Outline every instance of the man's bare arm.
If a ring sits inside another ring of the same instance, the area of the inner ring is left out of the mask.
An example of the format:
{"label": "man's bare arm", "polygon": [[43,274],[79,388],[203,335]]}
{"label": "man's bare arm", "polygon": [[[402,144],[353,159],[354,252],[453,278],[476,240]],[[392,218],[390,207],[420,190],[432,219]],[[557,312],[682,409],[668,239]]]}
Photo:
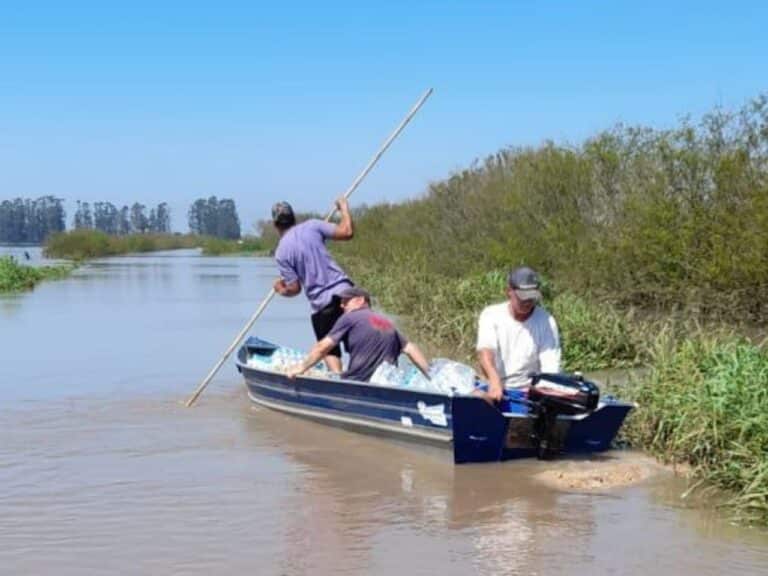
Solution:
{"label": "man's bare arm", "polygon": [[489,382],[489,388],[488,393],[489,397],[496,401],[502,398],[504,389],[499,375],[496,368],[494,351],[489,349],[480,349],[478,352],[478,360]]}
{"label": "man's bare arm", "polygon": [[429,366],[425,357],[419,348],[413,342],[408,342],[404,348],[403,351],[412,362],[417,366],[427,379],[430,379],[429,372]]}
{"label": "man's bare arm", "polygon": [[332,238],[335,240],[350,240],[354,234],[354,230],[352,218],[346,198],[341,197],[336,201],[336,205],[341,215],[341,220],[336,226]]}
{"label": "man's bare arm", "polygon": [[336,344],[331,338],[326,336],[315,344],[310,351],[308,356],[297,366],[293,367],[288,370],[288,377],[293,378],[304,373],[321,360]]}

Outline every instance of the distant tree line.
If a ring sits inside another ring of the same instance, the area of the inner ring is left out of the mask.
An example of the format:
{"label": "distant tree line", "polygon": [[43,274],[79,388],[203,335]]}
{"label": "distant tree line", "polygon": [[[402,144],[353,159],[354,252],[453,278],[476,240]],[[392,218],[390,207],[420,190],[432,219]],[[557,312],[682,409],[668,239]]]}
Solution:
{"label": "distant tree line", "polygon": [[0,205],[0,242],[15,243],[40,243],[50,234],[63,231],[65,227],[65,212],[62,204],[63,200],[52,196],[44,196],[35,200],[18,198],[2,201]]}
{"label": "distant tree line", "polygon": [[89,203],[78,201],[73,223],[74,229],[95,229],[110,235],[121,235],[151,233],[171,233],[170,212],[167,203],[160,203],[147,214],[145,205],[135,202],[130,208],[126,205],[119,209],[109,202],[95,202],[92,211]]}
{"label": "distant tree line", "polygon": [[224,199],[218,200],[214,195],[206,199],[201,198],[195,201],[190,208],[188,214],[189,229],[192,234],[207,235],[227,239],[239,239],[241,234],[240,222],[237,213],[235,203],[232,199]]}
{"label": "distant tree line", "polygon": [[[171,234],[171,216],[168,204],[163,202],[148,211],[145,205],[137,202],[129,206],[124,204],[120,209],[110,202],[87,202],[78,200],[72,223],[72,229],[93,229],[115,236],[150,233]],[[15,243],[42,243],[50,234],[66,231],[66,213],[63,206],[63,200],[52,196],[45,196],[35,200],[19,198],[0,202],[0,242]],[[240,222],[234,201],[230,199],[219,199],[215,196],[197,199],[189,208],[188,217],[190,233],[228,239],[239,239],[241,235]]]}

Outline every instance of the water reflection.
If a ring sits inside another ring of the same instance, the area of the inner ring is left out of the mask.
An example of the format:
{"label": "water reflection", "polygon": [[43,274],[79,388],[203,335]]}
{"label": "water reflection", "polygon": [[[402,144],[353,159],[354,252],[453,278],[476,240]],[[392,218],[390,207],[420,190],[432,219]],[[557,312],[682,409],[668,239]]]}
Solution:
{"label": "water reflection", "polygon": [[469,565],[484,574],[520,573],[551,560],[551,543],[565,538],[570,544],[556,555],[570,562],[590,561],[582,552],[593,529],[591,514],[594,497],[562,495],[529,481],[538,464],[522,462],[499,465],[453,466],[447,452],[343,431],[256,408],[244,421],[247,433],[277,442],[285,453],[303,465],[304,472],[295,508],[305,511],[291,522],[284,537],[291,541],[316,542],[301,558],[300,564],[293,558],[284,568],[289,573],[300,573],[305,565],[324,566],[330,572],[369,573],[383,566],[377,552],[384,546],[392,551],[386,560],[387,569],[412,570],[425,550],[433,549],[438,559],[449,553],[467,569]]}
{"label": "water reflection", "polygon": [[[678,484],[667,476],[643,486],[600,494],[558,492],[533,481],[535,474],[564,464],[530,461],[491,465],[453,466],[446,452],[344,431],[255,407],[244,415],[245,435],[280,447],[282,452],[301,465],[301,480],[287,509],[302,511],[292,516],[282,537],[291,542],[314,542],[299,558],[285,558],[281,566],[285,573],[303,573],[308,565],[342,573],[433,573],[436,568],[448,574],[466,573],[468,569],[481,574],[645,574],[652,564],[655,574],[720,574],[725,567],[738,566],[741,574],[760,574],[768,564],[768,533],[752,533],[752,540],[724,537],[722,516],[706,531],[699,528],[709,520],[700,510],[690,510],[689,523],[681,532],[681,512],[653,496],[660,487]],[[743,537],[746,529],[727,527]]]}

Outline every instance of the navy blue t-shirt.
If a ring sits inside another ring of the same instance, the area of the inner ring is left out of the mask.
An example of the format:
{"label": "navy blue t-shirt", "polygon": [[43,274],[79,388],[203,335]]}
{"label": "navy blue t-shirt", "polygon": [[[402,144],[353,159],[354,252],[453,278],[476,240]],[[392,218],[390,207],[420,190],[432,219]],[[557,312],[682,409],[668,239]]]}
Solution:
{"label": "navy blue t-shirt", "polygon": [[343,342],[346,350],[350,356],[349,366],[343,374],[343,378],[364,382],[368,381],[379,365],[384,361],[395,364],[407,341],[395,328],[392,322],[385,317],[374,312],[368,308],[361,308],[343,314],[336,322],[327,336],[337,344]]}

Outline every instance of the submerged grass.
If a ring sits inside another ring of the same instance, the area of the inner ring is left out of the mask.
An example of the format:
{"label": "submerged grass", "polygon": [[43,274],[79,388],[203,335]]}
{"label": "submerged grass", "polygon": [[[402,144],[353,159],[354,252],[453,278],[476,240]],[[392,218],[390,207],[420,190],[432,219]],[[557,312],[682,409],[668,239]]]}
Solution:
{"label": "submerged grass", "polygon": [[9,256],[0,257],[0,293],[26,290],[30,290],[38,283],[43,280],[50,279],[58,279],[66,276],[73,270],[74,266],[70,265],[66,265],[39,267],[31,267],[17,263],[14,259]]}
{"label": "submerged grass", "polygon": [[627,386],[625,392],[640,405],[628,422],[626,434],[631,442],[652,452],[664,461],[690,464],[695,476],[722,489],[732,496],[728,502],[741,519],[768,524],[768,351],[764,345],[756,345],[736,336],[701,334],[678,340],[663,332],[655,338],[655,346],[651,352],[651,370]]}

